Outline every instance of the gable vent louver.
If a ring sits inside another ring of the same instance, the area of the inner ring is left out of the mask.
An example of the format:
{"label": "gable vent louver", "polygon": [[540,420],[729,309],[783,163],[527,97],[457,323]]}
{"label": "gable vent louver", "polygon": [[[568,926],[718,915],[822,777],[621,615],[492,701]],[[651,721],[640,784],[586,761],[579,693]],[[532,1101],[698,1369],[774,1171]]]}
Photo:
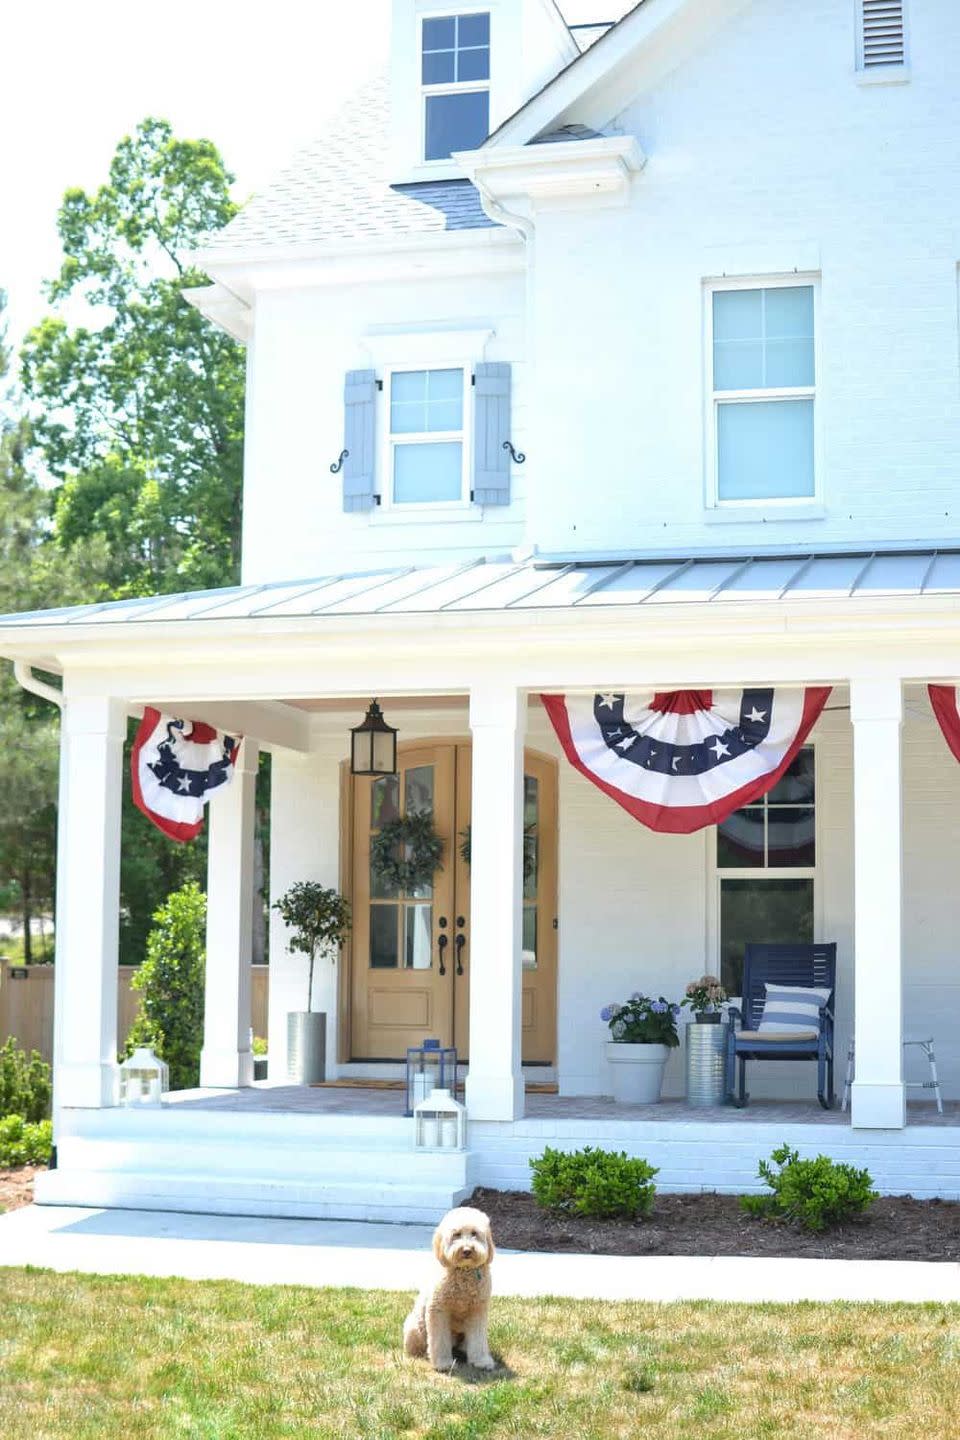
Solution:
{"label": "gable vent louver", "polygon": [[902,66],[905,62],[905,35],[904,0],[861,0],[861,66],[865,71],[887,66]]}

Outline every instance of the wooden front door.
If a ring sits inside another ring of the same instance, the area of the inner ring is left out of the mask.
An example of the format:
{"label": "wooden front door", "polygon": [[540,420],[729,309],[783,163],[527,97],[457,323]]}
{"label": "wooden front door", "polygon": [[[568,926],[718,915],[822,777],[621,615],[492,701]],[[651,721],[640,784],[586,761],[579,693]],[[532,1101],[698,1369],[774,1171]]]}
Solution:
{"label": "wooden front door", "polygon": [[[461,1059],[469,1056],[470,912],[469,836],[471,785],[470,744],[440,742],[400,747],[397,777],[353,781],[353,899],[351,1054],[355,1060],[397,1060],[428,1036],[456,1046]],[[556,768],[553,762],[528,753],[525,760],[524,817],[523,986],[522,1015],[523,1060],[528,1063],[554,1063],[556,1019],[556,899],[557,843]],[[382,822],[413,811],[429,812],[444,844],[443,864],[431,884],[409,895],[392,891],[370,872],[370,838]]]}

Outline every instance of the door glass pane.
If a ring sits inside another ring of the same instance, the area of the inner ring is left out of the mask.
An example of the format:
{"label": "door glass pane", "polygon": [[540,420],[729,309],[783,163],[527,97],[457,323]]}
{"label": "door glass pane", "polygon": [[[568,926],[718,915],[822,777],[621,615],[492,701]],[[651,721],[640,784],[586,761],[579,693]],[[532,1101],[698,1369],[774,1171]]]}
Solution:
{"label": "door glass pane", "polygon": [[522,964],[524,970],[532,970],[537,968],[537,907],[533,905],[524,906],[523,915],[522,946]]}
{"label": "door glass pane", "polygon": [[404,965],[406,969],[425,970],[431,968],[432,958],[432,906],[428,905],[405,906],[404,932]]}
{"label": "door glass pane", "polygon": [[398,968],[398,907],[393,905],[370,905],[370,966],[377,969]]}
{"label": "door glass pane", "polygon": [[394,899],[399,898],[399,889],[392,883],[384,879],[374,868],[371,861],[370,872],[370,896],[374,899]]}
{"label": "door glass pane", "polygon": [[399,778],[395,775],[375,779],[371,788],[371,828],[375,829],[399,816]]}
{"label": "door glass pane", "polygon": [[717,405],[718,491],[720,500],[811,497],[814,493],[813,435],[813,401],[806,399],[724,403]]}
{"label": "door glass pane", "polygon": [[535,899],[537,892],[539,860],[539,833],[538,829],[539,809],[539,792],[538,781],[535,777],[527,775],[524,778],[523,855],[523,891],[525,899]]}
{"label": "door glass pane", "polygon": [[729,996],[739,996],[741,987],[744,948],[747,943],[813,943],[813,879],[758,879],[722,879],[720,900],[721,980]]}
{"label": "door glass pane", "polygon": [[768,813],[768,866],[781,868],[806,866],[813,867],[815,863],[815,822],[813,807],[771,807]]}
{"label": "door glass pane", "polygon": [[717,864],[719,868],[733,868],[764,867],[764,807],[760,805],[737,810],[718,826],[717,845]]}
{"label": "door glass pane", "polygon": [[404,783],[404,807],[406,815],[431,814],[433,809],[434,779],[434,766],[428,765],[411,768],[405,772]]}

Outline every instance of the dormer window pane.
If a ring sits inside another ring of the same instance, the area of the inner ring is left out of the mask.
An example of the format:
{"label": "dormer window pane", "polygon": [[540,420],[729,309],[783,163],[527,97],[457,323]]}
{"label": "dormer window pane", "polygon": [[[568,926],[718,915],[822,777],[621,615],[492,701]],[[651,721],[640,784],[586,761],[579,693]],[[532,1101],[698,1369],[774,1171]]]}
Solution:
{"label": "dormer window pane", "polygon": [[456,42],[456,25],[457,17],[446,17],[435,19],[423,19],[423,52],[448,49],[454,50]]}
{"label": "dormer window pane", "polygon": [[485,48],[459,50],[457,61],[457,80],[464,81],[485,80],[489,79],[489,50]]}
{"label": "dormer window pane", "polygon": [[426,119],[425,160],[448,159],[456,150],[474,150],[486,139],[489,132],[489,96],[486,90],[426,96]]}
{"label": "dormer window pane", "polygon": [[452,49],[447,50],[424,53],[422,61],[422,80],[424,85],[444,84],[452,82],[456,79],[455,53]]}

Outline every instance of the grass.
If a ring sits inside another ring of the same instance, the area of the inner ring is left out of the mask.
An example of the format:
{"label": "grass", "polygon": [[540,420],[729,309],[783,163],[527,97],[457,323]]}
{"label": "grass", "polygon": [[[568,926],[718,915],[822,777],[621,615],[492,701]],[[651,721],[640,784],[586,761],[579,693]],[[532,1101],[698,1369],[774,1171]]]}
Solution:
{"label": "grass", "polygon": [[960,1306],[637,1304],[495,1299],[490,1341],[504,1368],[483,1377],[463,1367],[445,1376],[401,1357],[398,1340],[410,1296],[389,1293],[53,1274],[30,1270],[0,1270],[0,1432],[5,1440],[90,1440],[125,1435],[141,1440],[259,1440],[305,1436],[357,1440],[485,1440],[490,1437],[596,1440],[640,1436],[645,1440],[783,1440],[941,1437],[956,1434],[957,1360],[960,1355]]}

